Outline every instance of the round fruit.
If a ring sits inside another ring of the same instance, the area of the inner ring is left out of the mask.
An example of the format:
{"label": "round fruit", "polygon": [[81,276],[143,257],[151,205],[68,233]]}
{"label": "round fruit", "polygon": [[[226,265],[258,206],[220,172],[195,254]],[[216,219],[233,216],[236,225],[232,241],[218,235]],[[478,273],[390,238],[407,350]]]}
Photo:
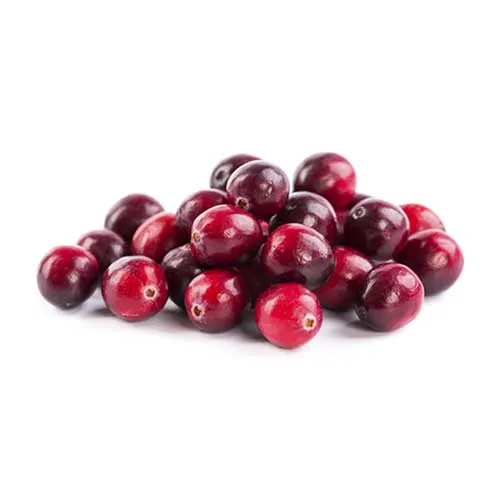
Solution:
{"label": "round fruit", "polygon": [[229,157],[221,161],[214,169],[211,175],[210,182],[210,187],[216,189],[225,190],[229,178],[233,172],[243,165],[251,161],[260,159],[259,158],[251,155],[243,154],[238,154]]}
{"label": "round fruit", "polygon": [[77,245],[87,249],[95,256],[99,263],[101,271],[104,272],[109,266],[113,262],[128,254],[128,246],[124,239],[117,234],[107,229],[89,231],[79,239]]}
{"label": "round fruit", "polygon": [[439,229],[445,231],[444,225],[438,216],[431,210],[423,205],[415,204],[406,204],[400,206],[407,216],[409,221],[409,225],[410,235],[429,229]]}

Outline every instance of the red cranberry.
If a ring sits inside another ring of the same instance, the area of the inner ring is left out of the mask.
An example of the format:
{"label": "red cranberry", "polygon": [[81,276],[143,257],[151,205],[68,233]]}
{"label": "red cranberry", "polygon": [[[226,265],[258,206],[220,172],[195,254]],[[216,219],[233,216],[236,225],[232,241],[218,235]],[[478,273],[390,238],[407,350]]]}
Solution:
{"label": "red cranberry", "polygon": [[264,217],[273,215],[279,211],[285,204],[289,194],[290,186],[285,172],[276,166],[264,161],[257,160],[248,163],[241,167],[231,175],[227,185],[227,189],[231,203],[245,210],[249,211],[258,217]]}
{"label": "red cranberry", "polygon": [[258,219],[258,222],[261,228],[263,238],[266,239],[269,235],[269,222],[266,221],[261,219]]}
{"label": "red cranberry", "polygon": [[39,266],[37,279],[40,292],[47,301],[58,307],[66,309],[78,306],[91,296],[98,284],[100,273],[99,263],[92,253],[86,249],[78,246],[61,246],[53,249],[43,258]]}
{"label": "red cranberry", "polygon": [[334,153],[319,153],[311,156],[304,160],[299,166],[295,174],[294,187],[294,191],[308,191],[316,193],[326,198],[335,209],[340,208],[346,208],[351,202],[355,193],[356,183],[356,175],[352,166],[346,159],[339,155]]}
{"label": "red cranberry", "polygon": [[355,304],[355,311],[362,322],[374,330],[383,331],[390,331],[403,327],[414,319],[420,311],[423,303],[424,295],[424,288],[418,276],[409,268],[397,263],[385,263],[374,267],[368,274],[363,288]]}
{"label": "red cranberry", "polygon": [[249,262],[238,267],[238,270],[241,274],[245,283],[245,287],[249,304],[254,305],[259,295],[271,285],[268,275],[263,271],[261,257],[263,246],[261,248],[256,256]]}
{"label": "red cranberry", "polygon": [[128,245],[119,235],[107,229],[91,231],[83,235],[78,241],[77,245],[87,249],[95,256],[99,263],[102,273],[108,268],[111,263],[128,254]]}
{"label": "red cranberry", "polygon": [[221,161],[214,169],[211,175],[210,183],[210,187],[216,189],[225,190],[229,178],[233,172],[243,165],[251,161],[260,159],[259,158],[251,155],[243,154],[238,154],[229,157]]}
{"label": "red cranberry", "polygon": [[114,315],[123,319],[132,321],[145,319],[156,314],[162,310],[168,298],[168,288],[163,271],[157,263],[145,256],[128,256],[115,261],[105,272],[102,279],[102,295],[107,306]]}
{"label": "red cranberry", "polygon": [[257,220],[249,213],[236,207],[228,205],[220,205],[211,208],[196,218],[192,228],[191,241],[191,250],[196,260],[203,266],[218,267],[227,267],[248,262],[257,252],[263,240],[261,228]]}
{"label": "red cranberry", "polygon": [[128,242],[131,242],[133,236],[138,227],[147,219],[159,212],[163,211],[163,207],[154,199],[144,194],[132,194],[121,199],[110,209],[105,221],[105,227],[113,231],[118,234]]}
{"label": "red cranberry", "polygon": [[352,208],[345,221],[344,228],[344,241],[346,245],[357,249],[366,255],[380,261],[391,259],[404,248],[408,238],[409,224],[407,217],[401,208],[390,203],[374,198],[369,198],[359,203]]}
{"label": "red cranberry", "polygon": [[262,264],[263,268],[270,278],[278,282],[292,281],[302,284],[312,289],[317,289],[325,283],[333,270],[334,260],[332,249],[324,237],[317,231],[304,225],[292,223],[282,225],[272,232],[264,245],[262,253]]}
{"label": "red cranberry", "polygon": [[247,303],[244,283],[242,277],[237,271],[221,269],[207,270],[195,277],[187,287],[185,295],[185,309],[190,320],[197,328],[203,331],[213,333],[221,332],[232,328],[241,322],[242,315]]}
{"label": "red cranberry", "polygon": [[406,204],[400,206],[409,219],[410,235],[429,229],[439,229],[444,231],[445,229],[444,225],[438,216],[431,210],[423,205],[415,204]]}
{"label": "red cranberry", "polygon": [[347,209],[351,209],[353,207],[358,203],[366,199],[371,198],[371,196],[361,193],[355,193],[353,198],[351,202],[347,207]]}
{"label": "red cranberry", "polygon": [[299,284],[291,283],[286,283],[273,286],[260,295],[255,306],[255,317],[259,330],[267,340],[277,346],[290,349],[298,347],[309,341],[319,330],[322,324],[323,316],[321,306],[315,294]]}
{"label": "red cranberry", "polygon": [[364,285],[367,274],[373,267],[371,263],[365,256],[353,249],[346,247],[338,246],[333,249],[335,264],[335,268],[328,280],[322,287],[315,291],[321,304],[327,308],[338,311],[345,311],[353,306],[356,298]]}
{"label": "red cranberry", "polygon": [[398,256],[398,260],[412,269],[419,277],[423,283],[426,294],[435,294],[443,291],[452,286],[459,277],[463,269],[464,261],[462,252],[456,241],[443,231],[436,229],[429,229],[415,234],[410,237],[406,246]]}
{"label": "red cranberry", "polygon": [[344,229],[345,221],[349,212],[349,210],[343,209],[337,209],[336,211],[337,223],[337,236],[336,240],[337,244],[343,244],[344,240]]}

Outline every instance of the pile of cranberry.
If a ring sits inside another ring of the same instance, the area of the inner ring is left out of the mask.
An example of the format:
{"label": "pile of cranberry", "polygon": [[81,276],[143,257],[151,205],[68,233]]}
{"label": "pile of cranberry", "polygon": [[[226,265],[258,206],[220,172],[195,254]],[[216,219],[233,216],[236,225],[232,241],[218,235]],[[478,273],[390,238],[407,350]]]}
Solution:
{"label": "pile of cranberry", "polygon": [[82,236],[75,246],[56,247],[43,258],[38,269],[38,286],[44,298],[60,308],[71,308],[79,305],[91,296],[100,282],[104,303],[115,316],[127,320],[143,320],[161,311],[170,297],[196,327],[205,332],[220,332],[238,325],[247,306],[253,308],[257,326],[264,337],[275,345],[286,348],[298,347],[312,338],[322,326],[322,307],[336,311],[354,309],[362,323],[377,331],[388,331],[403,327],[419,315],[425,294],[435,294],[446,290],[458,279],[463,267],[463,255],[457,243],[445,231],[444,225],[436,214],[422,205],[410,204],[400,206],[356,192],[356,174],[351,164],[341,156],[331,152],[308,157],[296,170],[293,194],[286,175],[279,167],[249,155],[235,155],[224,160],[213,169],[209,189],[194,193],[183,202],[175,214],[166,212],[157,201],[146,195],[134,194],[119,200],[110,210],[105,220],[105,229],[92,231]]}

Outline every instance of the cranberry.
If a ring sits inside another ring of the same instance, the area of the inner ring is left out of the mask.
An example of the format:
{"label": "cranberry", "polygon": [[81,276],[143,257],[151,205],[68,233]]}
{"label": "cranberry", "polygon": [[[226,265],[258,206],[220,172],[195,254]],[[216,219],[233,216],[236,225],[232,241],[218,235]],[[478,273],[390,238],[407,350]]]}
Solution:
{"label": "cranberry", "polygon": [[221,332],[232,328],[241,322],[243,312],[247,304],[244,282],[240,274],[235,270],[215,269],[206,271],[195,277],[187,287],[185,295],[185,307],[188,317],[195,326],[203,331],[213,333]]}
{"label": "cranberry", "polygon": [[247,163],[231,175],[227,185],[227,189],[231,203],[245,210],[249,211],[258,217],[264,217],[273,215],[279,211],[285,204],[289,194],[290,186],[285,172],[276,166],[264,161],[258,160]]}
{"label": "cranberry", "polygon": [[270,281],[262,267],[261,257],[263,246],[261,248],[256,256],[249,262],[238,267],[238,269],[242,276],[245,283],[245,287],[249,303],[253,306],[259,295],[270,286]]}
{"label": "cranberry", "polygon": [[92,253],[86,249],[78,246],[61,246],[53,249],[43,258],[39,266],[37,279],[40,292],[47,301],[58,307],[66,309],[78,306],[91,296],[98,284],[100,273],[99,263]]}
{"label": "cranberry", "polygon": [[429,229],[439,229],[444,231],[445,229],[444,225],[438,216],[431,210],[423,205],[415,204],[406,204],[400,206],[409,219],[410,235],[414,234],[421,231]]}
{"label": "cranberry", "polygon": [[257,220],[249,213],[236,207],[228,205],[219,205],[209,209],[196,218],[192,228],[191,241],[191,250],[196,260],[203,266],[220,267],[232,266],[248,262],[257,252],[263,240],[261,228]]}
{"label": "cranberry", "polygon": [[210,183],[210,187],[216,189],[225,190],[229,178],[233,172],[243,165],[251,161],[260,159],[259,158],[251,155],[243,154],[238,154],[229,157],[221,161],[214,169],[211,175]]}
{"label": "cranberry", "polygon": [[77,245],[87,249],[95,256],[99,263],[102,272],[104,272],[111,263],[128,254],[128,245],[119,235],[107,229],[89,231],[79,239]]}
{"label": "cranberry", "polygon": [[373,267],[371,263],[364,255],[353,249],[346,247],[338,246],[333,249],[335,264],[335,268],[328,280],[322,287],[315,291],[321,304],[327,308],[338,311],[344,311],[353,306],[356,298],[364,285],[367,274]]}
{"label": "cranberry", "polygon": [[368,274],[363,288],[355,304],[355,311],[362,322],[374,330],[383,331],[391,331],[402,327],[415,319],[422,307],[424,296],[424,288],[418,276],[409,268],[397,263],[385,263],[374,267]]}
{"label": "cranberry", "polygon": [[264,245],[262,253],[262,264],[263,268],[270,278],[279,282],[291,281],[302,284],[312,289],[318,288],[324,284],[332,272],[334,265],[334,261],[332,249],[324,237],[314,229],[300,224],[293,223],[282,225],[272,232]]}
{"label": "cranberry", "polygon": [[354,196],[356,185],[356,175],[352,166],[346,159],[339,155],[334,153],[320,153],[311,156],[304,160],[299,166],[295,174],[294,187],[294,191],[308,191],[316,193],[326,198],[332,205],[335,209],[340,208],[346,208],[351,202]]}
{"label": "cranberry", "polygon": [[269,222],[266,222],[268,221],[262,219],[258,219],[258,222],[261,228],[263,238],[266,239],[269,235]]}
{"label": "cranberry", "polygon": [[337,223],[337,236],[336,240],[337,244],[343,244],[344,238],[344,229],[345,221],[349,212],[349,210],[345,209],[337,209],[336,211]]}
{"label": "cranberry", "polygon": [[105,221],[105,227],[113,231],[118,234],[128,242],[131,242],[133,236],[138,227],[147,219],[159,212],[163,211],[163,207],[152,197],[142,194],[132,194],[119,200],[109,211]]}
{"label": "cranberry", "polygon": [[255,317],[259,330],[268,341],[280,347],[289,349],[298,347],[309,341],[319,330],[322,324],[323,316],[321,306],[315,294],[300,284],[286,283],[273,286],[260,295],[255,306]]}
{"label": "cranberry", "polygon": [[443,291],[452,286],[459,277],[463,269],[464,261],[462,252],[456,241],[443,231],[436,229],[429,229],[415,234],[410,237],[405,248],[398,256],[398,260],[412,269],[419,277],[423,283],[426,294],[435,294]]}
{"label": "cranberry", "polygon": [[149,258],[144,256],[127,256],[115,261],[105,272],[102,279],[102,295],[107,306],[113,314],[123,319],[132,321],[145,319],[156,314],[162,310],[168,298],[168,288],[163,271],[159,265]]}
{"label": "cranberry", "polygon": [[366,255],[380,261],[392,259],[398,252],[402,250],[408,238],[409,224],[407,217],[401,208],[385,201],[373,198],[369,198],[359,203],[352,208],[345,221],[344,228],[344,241],[346,245],[358,249]]}
{"label": "cranberry", "polygon": [[329,202],[323,197],[317,194],[308,192],[295,192],[290,195],[286,204],[273,218],[271,222],[271,226],[272,230],[286,223],[298,223],[313,228],[323,235],[329,242],[334,242],[336,237],[337,229],[337,221],[335,212]]}

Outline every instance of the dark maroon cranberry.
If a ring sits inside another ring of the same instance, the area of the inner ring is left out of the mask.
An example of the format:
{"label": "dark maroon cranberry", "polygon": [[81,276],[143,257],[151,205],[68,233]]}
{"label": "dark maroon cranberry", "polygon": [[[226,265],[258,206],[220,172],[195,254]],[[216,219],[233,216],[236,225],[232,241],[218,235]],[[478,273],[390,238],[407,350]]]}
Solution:
{"label": "dark maroon cranberry", "polygon": [[333,248],[335,263],[335,267],[327,282],[315,292],[321,304],[327,308],[338,311],[344,311],[352,307],[364,284],[367,274],[373,267],[370,261],[363,255],[357,251],[347,247],[338,246]]}
{"label": "dark maroon cranberry", "polygon": [[196,219],[192,227],[191,242],[191,250],[195,258],[202,266],[215,267],[226,267],[233,266],[247,262],[256,254],[263,240],[261,228],[258,221],[249,213],[236,207],[228,205],[219,205],[207,210]]}
{"label": "dark maroon cranberry", "polygon": [[347,207],[347,209],[351,209],[353,207],[358,203],[361,201],[362,201],[371,197],[372,196],[361,193],[355,193],[353,198],[351,202]]}
{"label": "dark maroon cranberry", "polygon": [[128,244],[117,234],[107,229],[101,229],[88,232],[79,239],[77,245],[87,249],[95,256],[99,263],[102,272],[104,272],[111,263],[128,254]]}
{"label": "dark maroon cranberry", "polygon": [[456,241],[443,231],[436,229],[430,229],[414,234],[409,238],[406,246],[398,256],[398,260],[412,269],[420,278],[424,286],[426,294],[435,294],[446,290],[454,284],[461,274],[464,264],[464,260],[462,252]]}
{"label": "dark maroon cranberry", "polygon": [[101,285],[103,298],[107,306],[114,315],[123,319],[131,321],[142,320],[154,315],[162,310],[168,298],[168,288],[163,271],[159,265],[147,257],[141,256],[127,256],[115,261],[106,271],[103,276]]}
{"label": "dark maroon cranberry", "polygon": [[316,335],[322,325],[323,317],[321,306],[315,294],[300,284],[290,283],[286,283],[273,286],[260,295],[255,306],[255,319],[261,333],[271,343],[282,348],[292,349],[303,345]]}
{"label": "dark maroon cranberry", "polygon": [[332,249],[324,237],[317,231],[304,225],[292,223],[282,225],[272,232],[264,245],[262,253],[262,265],[264,270],[274,282],[296,282],[304,285],[311,289],[317,289],[325,283],[333,270],[334,260]]}
{"label": "dark maroon cranberry", "polygon": [[195,277],[187,287],[185,295],[185,309],[190,320],[197,328],[205,332],[218,333],[232,328],[241,322],[243,312],[247,302],[244,282],[239,272],[233,270],[216,269],[206,271]]}
{"label": "dark maroon cranberry", "polygon": [[431,210],[423,205],[415,204],[406,204],[400,206],[409,219],[410,235],[429,229],[439,229],[445,231],[444,225],[438,216]]}
{"label": "dark maroon cranberry", "polygon": [[264,217],[273,215],[279,211],[285,204],[289,194],[290,186],[285,172],[276,166],[264,161],[257,160],[248,163],[241,167],[231,175],[227,185],[227,191],[229,195],[230,202],[242,209],[249,211],[258,217]]}
{"label": "dark maroon cranberry", "polygon": [[341,209],[337,209],[336,211],[337,223],[337,236],[336,240],[337,244],[338,244],[342,245],[344,241],[344,229],[345,221],[349,212],[349,210]]}
{"label": "dark maroon cranberry", "polygon": [[245,283],[245,287],[249,304],[253,306],[259,295],[271,285],[269,278],[262,268],[261,255],[262,246],[257,255],[249,262],[238,267],[238,270],[241,274]]}
{"label": "dark maroon cranberry", "polygon": [[37,279],[40,292],[47,301],[56,306],[65,309],[76,307],[89,298],[95,290],[98,284],[100,273],[99,263],[92,253],[86,249],[78,246],[61,246],[53,249],[43,258],[39,266]]}
{"label": "dark maroon cranberry", "polygon": [[397,263],[384,263],[373,268],[368,274],[363,288],[355,304],[355,310],[360,320],[366,325],[375,330],[382,331],[391,331],[402,327],[415,319],[422,307],[424,296],[424,288],[418,276],[409,268]]}
{"label": "dark maroon cranberry", "polygon": [[251,155],[243,154],[238,154],[229,157],[221,161],[214,169],[211,175],[210,183],[210,187],[216,189],[225,190],[230,176],[236,170],[243,165],[251,161],[260,159],[259,158]]}
{"label": "dark maroon cranberry", "polygon": [[310,156],[299,165],[295,174],[294,187],[294,191],[308,191],[316,193],[326,198],[335,209],[340,208],[345,208],[352,202],[356,187],[356,174],[351,164],[343,157],[334,153],[321,153]]}
{"label": "dark maroon cranberry", "polygon": [[263,238],[266,239],[269,235],[269,224],[267,221],[260,219],[258,219],[258,222],[261,228]]}
{"label": "dark maroon cranberry", "polygon": [[404,248],[409,234],[409,222],[401,208],[385,201],[373,198],[369,198],[359,203],[352,208],[345,221],[344,228],[344,241],[346,245],[359,250],[366,255],[380,261],[391,259]]}
{"label": "dark maroon cranberry", "polygon": [[191,252],[190,245],[188,244],[171,250],[163,259],[162,266],[168,283],[170,296],[173,302],[182,309],[184,309],[184,298],[187,287],[194,277],[201,273],[202,269],[195,260]]}
{"label": "dark maroon cranberry", "polygon": [[163,210],[163,208],[156,200],[149,196],[142,194],[132,194],[119,200],[109,211],[105,221],[105,227],[118,234],[128,242],[130,243],[134,234],[139,226],[147,219]]}

